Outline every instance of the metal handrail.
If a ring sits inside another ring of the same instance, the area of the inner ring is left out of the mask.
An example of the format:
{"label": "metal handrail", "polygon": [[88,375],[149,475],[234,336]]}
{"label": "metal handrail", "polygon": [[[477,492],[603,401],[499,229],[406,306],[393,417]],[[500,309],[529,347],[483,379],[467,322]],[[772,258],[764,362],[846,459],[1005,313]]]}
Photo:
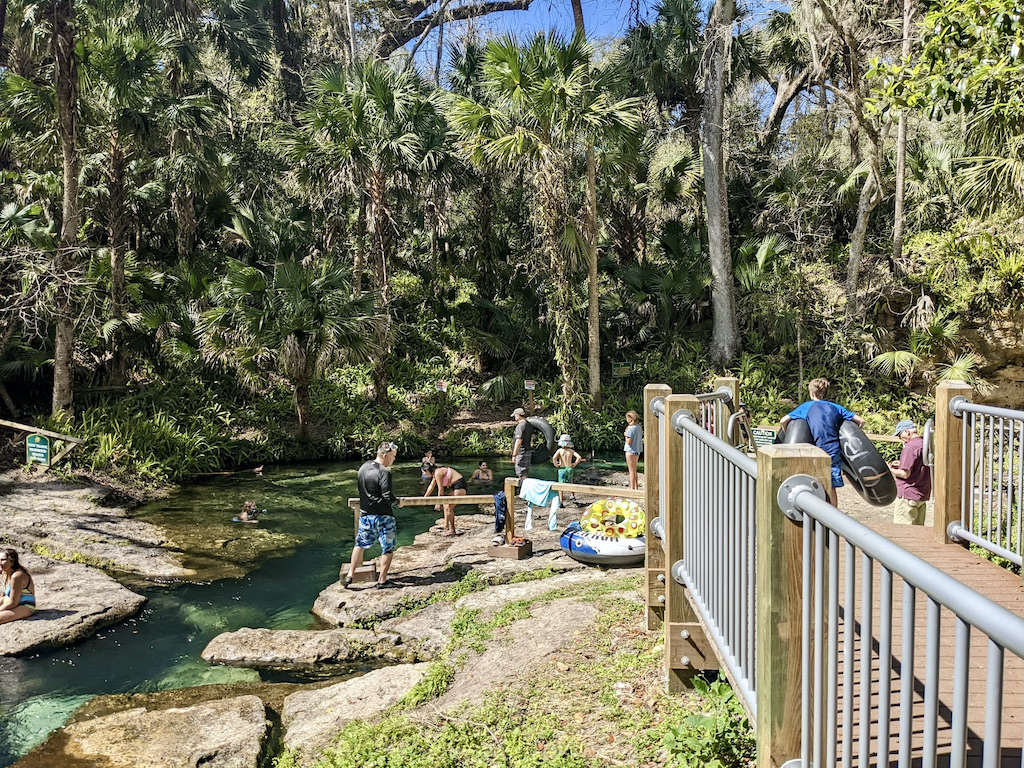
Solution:
{"label": "metal handrail", "polygon": [[1019,420],[1024,419],[1024,412],[1016,410],[974,403],[962,396],[958,396],[951,399],[949,403],[950,412],[956,416],[961,416],[965,413],[971,413],[1007,419]]}
{"label": "metal handrail", "polygon": [[696,399],[701,402],[712,401],[719,401],[725,403],[732,403],[732,392],[727,386],[722,386],[712,392],[695,394]]}
{"label": "metal handrail", "polygon": [[932,598],[971,625],[977,628],[1008,650],[1024,659],[1024,619],[969,587],[840,511],[804,487],[796,487],[789,500],[799,509],[857,547],[865,554]]}
{"label": "metal handrail", "polygon": [[680,559],[669,564],[673,580],[687,588],[691,603],[707,633],[717,647],[719,657],[750,716],[757,719],[757,705],[755,659],[756,637],[756,523],[754,511],[757,463],[706,429],[689,410],[681,409],[670,416],[669,424],[683,442],[684,497],[682,501],[682,526],[685,531]]}
{"label": "metal handrail", "polygon": [[727,443],[716,437],[699,426],[694,417],[689,411],[681,410],[673,414],[672,425],[675,431],[680,434],[689,433],[716,451],[751,477],[756,480],[757,476],[757,462]]}
{"label": "metal handrail", "polygon": [[1015,410],[972,403],[965,396],[952,398],[949,405],[950,412],[962,420],[962,495],[960,501],[960,520],[951,522],[947,527],[947,533],[953,541],[972,543],[1018,566],[1024,564],[1024,512],[1021,508],[1020,496],[1024,493],[1024,411]]}

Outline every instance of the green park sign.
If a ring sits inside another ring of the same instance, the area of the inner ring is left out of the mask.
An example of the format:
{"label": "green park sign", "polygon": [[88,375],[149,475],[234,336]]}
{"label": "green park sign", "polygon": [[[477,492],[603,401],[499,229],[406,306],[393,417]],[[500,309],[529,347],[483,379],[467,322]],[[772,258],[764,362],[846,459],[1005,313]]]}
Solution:
{"label": "green park sign", "polygon": [[51,463],[51,446],[49,438],[38,434],[33,434],[28,436],[27,441],[27,464],[38,463],[48,467]]}

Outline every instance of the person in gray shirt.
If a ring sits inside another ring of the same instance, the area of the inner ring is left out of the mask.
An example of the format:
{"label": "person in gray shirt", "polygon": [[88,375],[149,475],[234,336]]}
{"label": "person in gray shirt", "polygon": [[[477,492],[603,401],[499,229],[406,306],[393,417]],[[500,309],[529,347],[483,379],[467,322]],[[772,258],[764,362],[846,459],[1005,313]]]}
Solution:
{"label": "person in gray shirt", "polygon": [[643,431],[637,411],[630,410],[626,415],[627,427],[624,433],[624,453],[629,475],[630,489],[638,490],[638,464],[640,456],[643,451]]}
{"label": "person in gray shirt", "polygon": [[514,465],[516,477],[523,478],[528,476],[532,457],[531,441],[535,427],[526,420],[526,411],[522,408],[516,408],[511,415],[516,424],[514,434],[514,443],[511,456]]}

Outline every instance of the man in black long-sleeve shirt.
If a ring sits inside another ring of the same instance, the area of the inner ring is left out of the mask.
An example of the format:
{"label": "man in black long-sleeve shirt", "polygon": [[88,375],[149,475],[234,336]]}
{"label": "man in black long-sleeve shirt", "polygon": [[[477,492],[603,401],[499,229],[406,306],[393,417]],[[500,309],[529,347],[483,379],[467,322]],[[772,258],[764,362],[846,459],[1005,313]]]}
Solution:
{"label": "man in black long-sleeve shirt", "polygon": [[363,565],[364,552],[376,541],[380,542],[382,553],[380,560],[381,567],[376,588],[383,588],[387,582],[387,575],[394,553],[397,528],[392,506],[399,501],[393,492],[390,468],[397,456],[397,445],[386,441],[378,447],[375,459],[365,462],[358,471],[357,482],[360,500],[360,515],[359,526],[351,558],[349,574],[344,578],[344,587],[349,588],[356,570]]}

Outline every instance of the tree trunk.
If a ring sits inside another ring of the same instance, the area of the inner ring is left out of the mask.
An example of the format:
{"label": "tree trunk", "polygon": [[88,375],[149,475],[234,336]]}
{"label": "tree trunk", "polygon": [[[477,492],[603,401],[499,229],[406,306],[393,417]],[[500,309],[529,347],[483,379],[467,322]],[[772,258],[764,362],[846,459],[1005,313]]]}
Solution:
{"label": "tree trunk", "polygon": [[310,386],[308,381],[301,381],[293,384],[294,390],[294,400],[299,423],[298,440],[305,440],[308,438],[309,428],[311,420],[311,411]]}
{"label": "tree trunk", "polygon": [[16,419],[20,417],[20,413],[2,382],[0,382],[0,398],[3,402],[11,414],[12,418]]}
{"label": "tree trunk", "polygon": [[[596,410],[601,408],[600,331],[598,256],[597,238],[598,234],[598,220],[596,182],[596,162],[593,141],[588,138],[586,149],[586,163],[587,221],[586,233],[588,268],[588,315],[587,320],[588,342],[588,381],[592,407]],[[576,34],[585,39],[586,33],[581,0],[571,0]]]}
{"label": "tree trunk", "polygon": [[73,416],[73,393],[74,307],[72,277],[77,260],[76,248],[79,225],[78,182],[79,162],[77,144],[78,79],[75,39],[73,0],[54,0],[52,7],[52,43],[55,62],[55,86],[57,98],[58,132],[62,152],[63,180],[62,221],[56,263],[58,288],[56,302],[56,318],[52,411],[54,415]]}
{"label": "tree trunk", "polygon": [[284,109],[286,114],[290,114],[292,106],[300,102],[302,98],[302,86],[299,74],[300,65],[298,52],[295,48],[293,38],[288,28],[288,13],[285,0],[271,0],[271,14],[275,37],[275,42],[281,59],[281,78],[284,94]]}
{"label": "tree trunk", "polygon": [[735,7],[735,0],[718,0],[706,27],[704,61],[705,82],[703,126],[704,174],[709,250],[713,281],[712,295],[713,329],[711,358],[720,365],[725,365],[736,356],[739,346],[739,332],[736,312],[730,242],[724,144],[724,122],[725,86]]}
{"label": "tree trunk", "polygon": [[[108,208],[108,232],[111,268],[110,309],[111,319],[123,322],[126,316],[126,304],[127,296],[125,266],[126,238],[124,220],[124,214],[127,203],[125,190],[124,175],[127,158],[119,145],[115,134],[111,139],[110,162],[108,174],[109,203]],[[109,383],[114,386],[123,386],[127,380],[127,357],[122,346],[125,331],[119,325],[111,335],[109,342],[112,356],[109,372]]]}
{"label": "tree trunk", "polygon": [[592,407],[596,410],[601,408],[601,390],[599,286],[597,234],[596,164],[593,145],[588,142],[586,161],[587,189],[588,204],[587,208],[588,270],[588,346],[589,390]]}
{"label": "tree trunk", "polygon": [[369,205],[367,213],[367,224],[373,248],[371,273],[377,293],[382,320],[377,326],[378,349],[373,365],[373,389],[370,396],[373,402],[380,404],[386,402],[388,398],[387,388],[389,383],[388,370],[391,355],[390,340],[392,329],[389,282],[387,273],[390,239],[388,231],[389,217],[386,208],[387,182],[381,173],[375,173],[369,180],[368,187]]}
{"label": "tree trunk", "polygon": [[764,154],[773,149],[789,107],[796,98],[811,83],[811,67],[806,67],[791,79],[784,76],[780,78],[771,110],[759,134],[758,141],[758,154]]}
{"label": "tree trunk", "polygon": [[880,198],[876,188],[876,180],[873,172],[869,171],[859,198],[857,218],[854,230],[851,234],[846,287],[848,300],[847,307],[847,314],[851,316],[857,312],[858,304],[856,298],[859,287],[859,272],[863,256],[865,239],[870,215]]}
{"label": "tree trunk", "polygon": [[[894,270],[898,268],[902,257],[904,234],[905,176],[907,132],[907,112],[902,110],[899,118],[896,154],[894,221],[892,262]],[[902,54],[903,62],[909,62],[912,44],[913,21],[916,9],[914,0],[904,0]]]}

